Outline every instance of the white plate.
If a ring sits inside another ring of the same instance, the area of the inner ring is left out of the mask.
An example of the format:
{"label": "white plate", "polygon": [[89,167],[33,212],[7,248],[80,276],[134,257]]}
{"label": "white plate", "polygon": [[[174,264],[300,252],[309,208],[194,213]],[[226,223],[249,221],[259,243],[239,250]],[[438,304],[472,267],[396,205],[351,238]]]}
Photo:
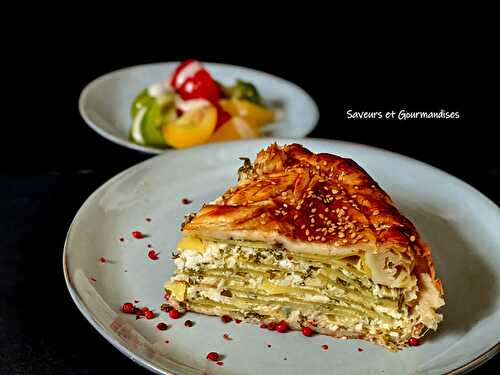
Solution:
{"label": "white plate", "polygon": [[[174,62],[135,66],[115,71],[98,78],[87,85],[80,95],[79,104],[80,113],[87,124],[100,135],[120,145],[147,153],[158,154],[166,151],[151,147],[138,145],[129,140],[129,132],[131,124],[130,110],[132,102],[141,90],[153,83],[166,81],[179,63]],[[303,89],[292,83],[276,76],[248,68],[230,65],[214,63],[203,63],[214,78],[224,84],[234,84],[237,78],[251,82],[256,85],[265,101],[278,104],[283,111],[283,119],[264,128],[270,137],[285,138],[302,138],[309,134],[317,124],[319,117],[318,107],[313,100]]]}
{"label": "white plate", "polygon": [[[334,368],[336,374],[375,373],[394,374],[413,373],[440,374],[468,370],[497,353],[500,334],[500,211],[498,207],[469,185],[431,166],[403,156],[367,146],[326,140],[302,140],[303,145],[315,152],[329,152],[352,158],[368,171],[394,199],[401,209],[416,225],[430,246],[436,267],[445,289],[444,321],[437,332],[429,335],[422,346],[391,353],[380,347],[361,341],[336,340],[325,336],[305,337],[298,333],[276,334],[248,324],[222,323],[219,318],[190,313],[182,319],[170,320],[164,312],[155,320],[135,320],[133,316],[120,313],[122,303],[136,299],[143,305],[159,310],[163,295],[162,285],[174,271],[171,253],[180,237],[179,227],[184,215],[199,209],[202,204],[215,198],[236,181],[235,173],[242,162],[237,157],[254,157],[256,152],[270,143],[269,138],[244,142],[233,142],[222,145],[208,145],[161,155],[130,168],[100,187],[84,204],[76,216],[68,233],[64,253],[64,272],[71,295],[82,313],[107,340],[133,360],[154,371],[187,374],[215,373],[222,374],[316,374],[330,372]],[[210,350],[225,354],[224,366],[219,367],[205,358]],[[158,262],[147,259],[148,243],[161,254]],[[142,240],[132,239],[130,232],[139,230],[151,236]],[[162,333],[154,327],[161,320],[173,326]],[[184,319],[192,319],[196,324],[191,329],[183,326]],[[182,205],[181,198],[193,199],[192,205]],[[114,263],[99,263],[101,255]],[[223,333],[229,333],[233,341],[223,340]],[[321,344],[329,344],[328,352],[321,349]],[[280,140],[279,144],[290,143],[294,140]]]}

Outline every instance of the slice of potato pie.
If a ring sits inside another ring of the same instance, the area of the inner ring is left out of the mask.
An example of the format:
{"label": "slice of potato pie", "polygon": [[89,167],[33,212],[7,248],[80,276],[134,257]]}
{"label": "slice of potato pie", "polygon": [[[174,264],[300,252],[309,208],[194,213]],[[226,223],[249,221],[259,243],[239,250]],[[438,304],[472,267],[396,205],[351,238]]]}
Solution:
{"label": "slice of potato pie", "polygon": [[443,317],[435,311],[444,304],[441,282],[436,278],[430,252],[410,221],[399,212],[389,197],[367,173],[352,160],[329,154],[314,154],[298,144],[279,146],[274,144],[259,152],[253,165],[247,159],[238,172],[238,183],[214,201],[203,206],[197,214],[187,217],[181,228],[185,236],[178,245],[179,254],[175,261],[177,272],[164,286],[170,294],[169,302],[174,308],[212,315],[227,315],[233,318],[259,324],[285,321],[293,330],[309,327],[315,332],[336,337],[365,339],[395,350],[416,342],[429,328],[435,330]]}

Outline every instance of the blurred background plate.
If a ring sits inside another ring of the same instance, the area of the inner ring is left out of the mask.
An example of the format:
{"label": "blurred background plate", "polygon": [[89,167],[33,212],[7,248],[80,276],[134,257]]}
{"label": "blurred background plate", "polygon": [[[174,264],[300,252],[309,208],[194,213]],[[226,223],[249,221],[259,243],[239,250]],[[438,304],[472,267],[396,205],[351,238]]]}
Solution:
{"label": "blurred background plate", "polygon": [[[102,76],[94,80],[85,87],[80,96],[79,105],[80,114],[88,125],[102,136],[116,143],[129,148],[153,154],[161,154],[164,150],[136,144],[129,140],[129,133],[131,125],[130,109],[133,101],[140,91],[153,83],[167,81],[179,62],[169,62],[136,66],[115,71]],[[244,67],[215,63],[202,63],[215,80],[227,85],[232,84],[238,79],[251,82],[256,86],[265,101],[278,106],[284,115],[279,121],[269,125],[262,129],[271,137],[292,138],[302,138],[309,134],[317,124],[319,117],[319,110],[313,99],[300,87],[288,81],[273,75]]]}

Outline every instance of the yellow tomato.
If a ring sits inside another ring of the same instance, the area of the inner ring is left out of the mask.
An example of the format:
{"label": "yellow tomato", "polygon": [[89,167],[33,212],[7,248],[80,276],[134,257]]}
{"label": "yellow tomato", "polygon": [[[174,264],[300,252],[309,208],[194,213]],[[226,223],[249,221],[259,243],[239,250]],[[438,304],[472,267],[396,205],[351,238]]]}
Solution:
{"label": "yellow tomato", "polygon": [[233,117],[219,128],[215,132],[209,139],[209,142],[218,142],[242,139],[255,138],[259,136],[259,129],[256,123],[249,118],[237,117]]}
{"label": "yellow tomato", "polygon": [[258,126],[262,126],[274,121],[274,115],[272,111],[267,110],[267,109],[252,103],[246,100],[228,99],[224,99],[219,102],[222,108],[233,116],[238,116],[246,118],[251,118],[256,122]]}
{"label": "yellow tomato", "polygon": [[162,133],[166,143],[176,148],[185,148],[205,143],[211,136],[215,128],[217,120],[217,112],[215,107],[211,106],[205,106],[184,113],[181,117],[163,127]]}

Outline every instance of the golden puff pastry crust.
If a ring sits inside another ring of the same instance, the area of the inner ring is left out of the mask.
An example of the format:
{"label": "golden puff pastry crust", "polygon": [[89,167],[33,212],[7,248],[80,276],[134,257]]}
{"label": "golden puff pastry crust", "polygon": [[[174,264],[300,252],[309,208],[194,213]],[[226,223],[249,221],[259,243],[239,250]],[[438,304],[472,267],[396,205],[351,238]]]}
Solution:
{"label": "golden puff pastry crust", "polygon": [[443,293],[441,282],[436,279],[430,251],[411,222],[398,211],[388,194],[353,160],[326,153],[315,154],[298,144],[292,144],[281,147],[273,144],[266,149],[259,152],[253,165],[247,161],[240,170],[238,183],[213,202],[207,204],[195,215],[188,218],[183,226],[183,233],[218,240],[241,240],[260,241],[284,247],[291,251],[324,255],[345,256],[362,253],[375,254],[390,250],[412,260],[412,274],[428,273],[440,297]]}

